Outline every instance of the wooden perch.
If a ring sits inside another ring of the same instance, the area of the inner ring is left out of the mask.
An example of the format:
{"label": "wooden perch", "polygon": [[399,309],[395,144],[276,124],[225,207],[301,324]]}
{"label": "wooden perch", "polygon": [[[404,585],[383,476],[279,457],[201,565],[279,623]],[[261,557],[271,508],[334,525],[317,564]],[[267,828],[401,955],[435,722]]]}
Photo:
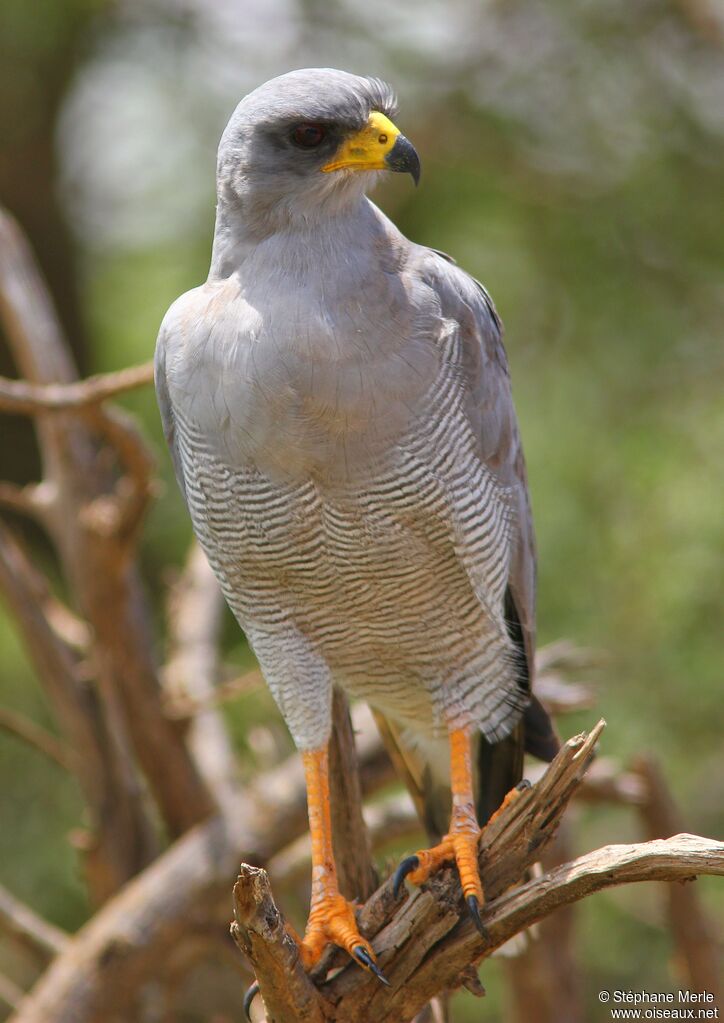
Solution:
{"label": "wooden perch", "polygon": [[153,382],[153,366],[151,362],[104,374],[98,374],[81,380],[63,384],[33,384],[26,381],[0,377],[0,410],[6,413],[32,415],[78,409],[99,403]]}
{"label": "wooden perch", "polygon": [[31,954],[43,966],[56,955],[63,951],[69,939],[67,934],[44,919],[10,893],[7,889],[0,885],[0,933],[5,937],[9,937],[15,944]]}
{"label": "wooden perch", "polygon": [[[300,836],[307,827],[305,784],[299,758],[295,755],[237,792],[235,805],[226,812],[215,815],[187,833],[103,906],[71,940],[23,1001],[11,1023],[107,1023],[109,1004],[122,1018],[139,1019],[137,1004],[146,984],[158,982],[173,951],[201,925],[213,934],[223,934],[227,927],[231,883],[241,855],[250,862],[265,862]],[[392,771],[364,705],[358,706],[353,714],[362,791],[367,796],[392,780]]]}
{"label": "wooden perch", "polygon": [[[583,779],[604,724],[600,722],[589,735],[583,734],[568,741],[536,786],[524,792],[484,830],[481,841],[481,868],[487,899],[483,920],[488,936],[482,939],[464,912],[458,879],[452,867],[442,871],[421,889],[395,900],[389,880],[359,909],[360,932],[371,940],[380,964],[391,984],[388,989],[333,950],[326,955],[314,988],[300,967],[263,873],[243,868],[235,889],[234,937],[253,963],[270,1023],[375,1019],[376,1023],[408,1023],[438,992],[460,986],[463,972],[520,932],[558,908],[612,885],[644,880],[684,880],[701,873],[724,874],[724,844],[688,835],[631,846],[608,846],[556,868],[534,880],[525,882],[525,875],[555,834],[566,806]],[[343,966],[331,979],[322,979],[330,967]],[[293,989],[300,1001],[296,1007],[289,992]]]}

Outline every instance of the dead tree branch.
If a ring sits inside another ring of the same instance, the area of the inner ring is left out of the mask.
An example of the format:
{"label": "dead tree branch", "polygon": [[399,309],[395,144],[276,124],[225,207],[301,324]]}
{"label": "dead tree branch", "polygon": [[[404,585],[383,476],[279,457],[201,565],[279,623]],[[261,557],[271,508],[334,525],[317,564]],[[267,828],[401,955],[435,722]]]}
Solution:
{"label": "dead tree branch", "polygon": [[[668,912],[677,954],[677,966],[686,983],[694,990],[712,992],[718,1005],[724,998],[719,944],[714,926],[703,909],[697,892],[692,885],[667,885]],[[683,821],[658,765],[652,758],[640,757],[634,764],[632,774],[642,782],[646,796],[638,808],[647,837],[651,839],[665,838],[683,830]]]}
{"label": "dead tree branch", "polygon": [[348,702],[341,690],[335,689],[333,697],[333,724],[330,745],[330,801],[335,859],[338,866],[340,889],[348,898],[366,900],[372,893],[378,881],[373,865],[369,835],[365,824],[362,808],[362,796],[353,731]]}
{"label": "dead tree branch", "polygon": [[[251,863],[263,863],[294,841],[307,829],[306,792],[299,758],[294,756],[239,793],[232,811],[213,816],[181,838],[114,897],[72,938],[23,1002],[11,1023],[105,1023],[109,1003],[119,1012],[131,1012],[145,984],[157,980],[177,943],[197,926],[228,928],[231,881],[238,869],[240,856]],[[362,792],[367,796],[392,779],[392,770],[365,706],[354,717]]]}
{"label": "dead tree branch", "polygon": [[[134,545],[149,493],[150,459],[134,427],[117,412],[96,406],[66,409],[35,419],[48,501],[43,518],[60,557],[64,575],[95,638],[89,658],[100,699],[99,706],[113,740],[108,756],[121,759],[116,774],[129,789],[126,803],[141,808],[131,791],[140,787],[135,775],[140,765],[170,835],[178,835],[214,812],[214,798],[201,778],[178,725],[165,717],[150,629],[151,614],[136,566]],[[16,364],[30,385],[78,385],[77,374],[50,299],[28,247],[15,222],[6,214],[0,213],[0,311]],[[123,879],[138,870],[138,858],[129,857]],[[130,833],[148,832],[149,820],[139,820]]]}
{"label": "dead tree branch", "polygon": [[219,713],[212,703],[218,669],[218,637],[221,624],[223,598],[217,581],[200,546],[193,543],[184,571],[172,590],[168,608],[170,651],[168,660],[162,672],[164,706],[185,706],[193,709],[186,718],[186,740],[201,775],[221,806],[231,806],[236,796],[237,773],[235,759],[229,736]]}
{"label": "dead tree branch", "polygon": [[266,871],[242,863],[240,874],[234,888],[234,922],[232,926],[232,935],[238,946],[253,964],[258,977],[263,977],[264,1002],[269,1020],[303,1020],[307,1023],[323,1023],[327,1017],[319,993],[301,964],[295,942],[286,931],[283,919],[274,903]]}
{"label": "dead tree branch", "polygon": [[141,365],[103,374],[93,375],[82,380],[63,384],[33,384],[26,381],[0,377],[0,410],[10,414],[37,415],[51,412],[74,410],[101,403],[109,399],[153,383],[153,363],[146,363]]}
{"label": "dead tree branch", "polygon": [[0,590],[15,620],[39,679],[43,684],[60,727],[74,753],[72,764],[87,803],[94,840],[87,852],[86,869],[93,897],[100,902],[118,888],[128,876],[147,864],[155,851],[154,837],[141,800],[141,794],[126,759],[120,754],[94,688],[83,683],[79,677],[77,655],[58,635],[42,610],[48,601],[44,580],[30,563],[20,545],[9,530],[0,521]]}
{"label": "dead tree branch", "polygon": [[0,974],[0,1001],[4,1002],[12,1010],[18,1009],[21,1003],[24,993],[16,984],[3,974]]}
{"label": "dead tree branch", "polygon": [[[359,910],[360,931],[371,940],[391,988],[382,988],[374,978],[343,962],[343,969],[320,985],[315,1011],[325,1020],[368,1018],[391,1023],[408,1023],[438,992],[459,986],[461,972],[561,905],[566,905],[610,885],[663,878],[682,879],[700,873],[724,873],[724,844],[689,836],[636,846],[611,846],[586,855],[514,890],[556,832],[561,816],[590,764],[597,739],[603,727],[602,721],[591,733],[568,741],[537,785],[517,798],[482,834],[481,868],[488,901],[484,921],[488,936],[482,939],[462,910],[459,883],[454,871],[448,868],[402,902],[394,902],[389,881]],[[249,945],[270,1023],[291,1023],[316,1016],[293,1014],[276,987],[280,971],[289,972],[289,946],[282,927],[272,928],[265,939],[258,930]],[[258,896],[267,907],[268,892],[263,884],[255,884],[252,902]],[[248,931],[254,915],[245,901],[242,916]],[[332,952],[322,966],[322,973],[341,960]],[[273,1007],[284,1004],[283,1014]]]}
{"label": "dead tree branch", "polygon": [[69,939],[68,935],[41,917],[14,896],[4,887],[0,885],[0,932],[11,939],[15,944],[27,951],[43,966],[51,959],[64,950]]}
{"label": "dead tree branch", "polygon": [[67,771],[73,771],[73,756],[71,751],[64,742],[30,719],[6,707],[0,707],[0,728],[13,735],[40,752],[46,757]]}

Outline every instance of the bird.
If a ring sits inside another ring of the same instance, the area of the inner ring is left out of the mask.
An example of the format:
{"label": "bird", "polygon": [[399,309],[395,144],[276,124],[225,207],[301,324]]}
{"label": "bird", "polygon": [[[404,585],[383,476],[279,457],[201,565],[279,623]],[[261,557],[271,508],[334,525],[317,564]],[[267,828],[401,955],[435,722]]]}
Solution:
{"label": "bird", "polygon": [[155,381],[164,432],[194,529],[304,762],[312,852],[311,904],[306,929],[298,941],[302,965],[310,970],[332,942],[384,981],[371,944],[359,934],[353,905],[340,894],[332,845],[328,755],[334,686],[370,704],[415,787],[432,845],[401,862],[394,881],[421,884],[444,863],[456,863],[465,902],[479,929],[484,896],[477,860],[479,830],[521,781],[524,751],[550,761],[559,746],[551,720],[533,693],[536,554],[526,472],[499,315],[486,289],[445,254],[408,240],[366,194],[385,172],[408,173],[418,184],[421,164],[416,148],[396,126],[396,95],[384,81],[327,68],[292,70],[257,87],[240,101],[223,132],[218,151],[216,220],[208,279],[173,302],[161,324],[155,352]]}

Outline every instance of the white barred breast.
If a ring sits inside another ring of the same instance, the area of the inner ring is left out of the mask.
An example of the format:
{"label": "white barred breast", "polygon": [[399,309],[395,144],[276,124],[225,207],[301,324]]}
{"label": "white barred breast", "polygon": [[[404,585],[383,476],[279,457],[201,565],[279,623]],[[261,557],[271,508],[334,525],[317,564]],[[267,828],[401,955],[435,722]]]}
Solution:
{"label": "white barred breast", "polygon": [[[301,749],[319,748],[328,738],[331,683],[337,683],[419,734],[434,735],[474,722],[491,741],[503,737],[513,725],[528,696],[519,686],[515,651],[504,622],[502,609],[511,555],[511,518],[515,504],[481,459],[464,410],[465,393],[458,330],[450,329],[438,336],[434,371],[405,420],[365,457],[357,448],[350,463],[336,457],[345,434],[335,435],[335,472],[309,464],[288,477],[269,469],[268,460],[228,458],[219,437],[194,415],[195,402],[173,402],[176,447],[195,531],[220,580],[230,606],[249,639],[295,741]],[[290,423],[279,422],[277,438],[293,446]],[[304,451],[304,422],[296,420],[300,449]],[[274,446],[273,427],[265,432],[265,444]]]}

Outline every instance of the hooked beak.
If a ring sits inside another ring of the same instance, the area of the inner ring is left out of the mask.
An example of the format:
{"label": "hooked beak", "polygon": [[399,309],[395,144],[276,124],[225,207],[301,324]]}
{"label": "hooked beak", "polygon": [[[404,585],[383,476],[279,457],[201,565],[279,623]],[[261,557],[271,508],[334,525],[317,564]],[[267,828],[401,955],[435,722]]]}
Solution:
{"label": "hooked beak", "polygon": [[420,160],[414,146],[384,114],[373,110],[366,125],[362,129],[343,141],[333,159],[322,167],[322,172],[330,172],[343,169],[356,170],[385,170],[410,173],[417,186],[420,176]]}

